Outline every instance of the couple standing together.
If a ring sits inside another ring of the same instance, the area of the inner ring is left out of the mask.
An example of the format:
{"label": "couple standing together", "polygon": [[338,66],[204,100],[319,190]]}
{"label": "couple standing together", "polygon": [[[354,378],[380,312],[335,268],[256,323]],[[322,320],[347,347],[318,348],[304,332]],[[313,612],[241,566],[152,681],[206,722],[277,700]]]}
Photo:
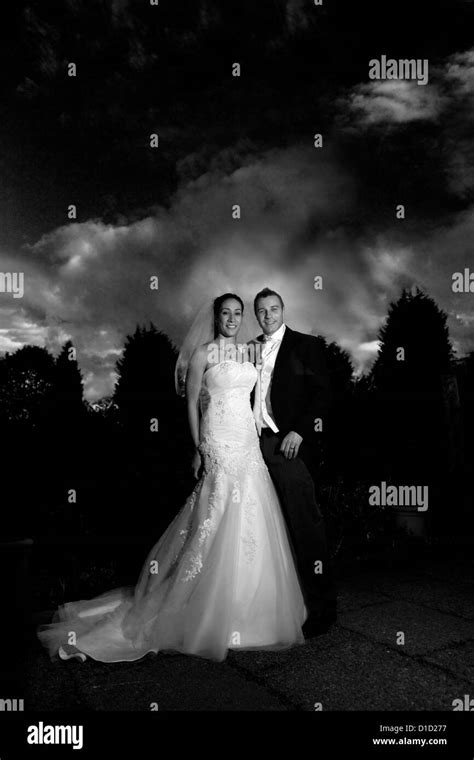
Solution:
{"label": "couple standing together", "polygon": [[105,662],[134,661],[151,652],[179,652],[224,661],[229,649],[285,649],[326,631],[336,617],[336,594],[324,524],[307,464],[314,455],[315,421],[325,419],[329,403],[329,386],[322,345],[315,337],[291,330],[284,322],[284,305],[280,295],[265,287],[254,299],[255,316],[263,332],[258,338],[237,344],[237,335],[242,333],[244,304],[238,295],[227,293],[218,297],[194,322],[180,352],[176,370],[177,390],[185,389],[190,430],[195,446],[192,468],[198,481],[183,507],[149,553],[135,586],[116,588],[96,598],[61,605],[50,624],[40,626],[37,635],[52,657],[93,659]]}

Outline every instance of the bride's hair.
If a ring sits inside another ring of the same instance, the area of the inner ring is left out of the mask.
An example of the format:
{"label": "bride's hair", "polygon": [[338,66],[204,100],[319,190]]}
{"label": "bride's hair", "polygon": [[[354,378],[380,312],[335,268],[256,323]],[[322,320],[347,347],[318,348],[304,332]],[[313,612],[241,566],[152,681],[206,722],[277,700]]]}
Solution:
{"label": "bride's hair", "polygon": [[233,293],[226,293],[214,299],[213,303],[214,321],[214,338],[218,337],[217,321],[220,311],[222,305],[226,300],[230,299],[234,299],[238,301],[241,305],[242,311],[242,316],[244,311],[244,304],[241,298],[237,295]]}

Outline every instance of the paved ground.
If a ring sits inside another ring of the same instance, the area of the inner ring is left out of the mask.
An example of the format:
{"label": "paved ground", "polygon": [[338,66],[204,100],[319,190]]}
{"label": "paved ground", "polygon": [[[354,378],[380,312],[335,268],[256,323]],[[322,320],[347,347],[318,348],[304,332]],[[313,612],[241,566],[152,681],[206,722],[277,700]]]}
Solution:
{"label": "paved ground", "polygon": [[[137,663],[105,664],[88,661],[51,662],[40,646],[32,645],[27,665],[25,710],[52,710],[77,709],[99,711],[138,711],[156,709],[168,711],[189,710],[313,711],[318,702],[325,711],[422,710],[453,711],[452,701],[467,694],[474,696],[474,573],[471,548],[449,559],[439,552],[437,558],[414,563],[403,571],[346,571],[339,579],[339,620],[327,634],[308,641],[302,646],[278,653],[252,652],[231,652],[224,663],[214,663],[195,657],[170,654],[148,655]],[[404,632],[405,644],[397,644],[397,632]]]}

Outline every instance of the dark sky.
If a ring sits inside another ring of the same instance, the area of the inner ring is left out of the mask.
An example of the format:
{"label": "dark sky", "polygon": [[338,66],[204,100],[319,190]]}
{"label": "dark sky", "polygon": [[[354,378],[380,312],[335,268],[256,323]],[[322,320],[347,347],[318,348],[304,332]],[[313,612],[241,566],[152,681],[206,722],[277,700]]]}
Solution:
{"label": "dark sky", "polygon": [[[75,343],[89,399],[112,392],[114,366],[127,333],[150,319],[178,343],[201,302],[230,288],[249,300],[265,284],[281,291],[287,304],[287,321],[292,327],[336,340],[349,351],[358,370],[370,364],[377,351],[376,337],[389,304],[405,286],[422,286],[449,315],[450,336],[459,355],[474,348],[474,293],[452,293],[452,273],[474,265],[472,246],[474,227],[474,2],[377,3],[300,0],[159,1],[158,7],[142,0],[14,2],[1,23],[0,204],[0,272],[24,272],[24,298],[0,292],[0,353],[28,344],[46,345],[54,354],[69,336]],[[406,80],[370,80],[369,60],[382,57],[428,60],[429,84]],[[77,204],[77,221],[67,219],[68,204]],[[149,277],[159,275],[159,292],[149,290]],[[232,204],[241,204],[241,219],[231,219]],[[314,291],[314,276],[323,275],[323,291]],[[323,148],[313,147],[313,134],[323,134]],[[396,205],[405,205],[405,220],[396,219]],[[232,77],[232,63],[241,63],[241,77]],[[150,147],[150,133],[159,134],[159,148]],[[77,65],[77,77],[67,76],[70,62]]]}

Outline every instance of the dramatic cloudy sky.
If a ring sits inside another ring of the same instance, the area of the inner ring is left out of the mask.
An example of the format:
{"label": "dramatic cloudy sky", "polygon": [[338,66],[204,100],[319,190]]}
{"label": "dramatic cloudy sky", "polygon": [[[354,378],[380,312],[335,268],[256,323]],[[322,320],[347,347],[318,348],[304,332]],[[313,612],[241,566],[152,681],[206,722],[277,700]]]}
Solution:
{"label": "dramatic cloudy sky", "polygon": [[[153,321],[178,345],[194,313],[204,300],[231,288],[249,301],[266,284],[281,292],[287,304],[287,322],[297,329],[324,335],[348,350],[358,371],[369,366],[375,357],[377,334],[390,304],[405,286],[420,285],[448,313],[451,338],[459,356],[474,349],[474,294],[453,294],[452,273],[474,267],[474,2],[349,3],[303,0],[160,0],[156,7],[147,0],[40,0],[15,3],[1,27],[0,180],[0,272],[24,272],[24,298],[0,292],[0,354],[30,344],[45,346],[55,354],[69,336],[76,346],[87,398],[94,400],[113,391],[114,367],[126,337],[138,325]],[[430,80],[425,87],[414,81],[369,79],[369,60],[382,57],[428,59]],[[232,219],[232,204],[241,204],[241,220]],[[77,220],[67,219],[68,205],[77,205]],[[405,204],[406,219],[396,219],[396,205]],[[233,62],[241,63],[241,78],[231,77]],[[323,148],[313,147],[314,133],[323,134]],[[152,275],[159,276],[159,291],[148,288]],[[316,275],[323,275],[323,291],[313,289]],[[149,134],[159,134],[159,148],[150,147]],[[71,61],[78,67],[75,79],[66,74]]]}

